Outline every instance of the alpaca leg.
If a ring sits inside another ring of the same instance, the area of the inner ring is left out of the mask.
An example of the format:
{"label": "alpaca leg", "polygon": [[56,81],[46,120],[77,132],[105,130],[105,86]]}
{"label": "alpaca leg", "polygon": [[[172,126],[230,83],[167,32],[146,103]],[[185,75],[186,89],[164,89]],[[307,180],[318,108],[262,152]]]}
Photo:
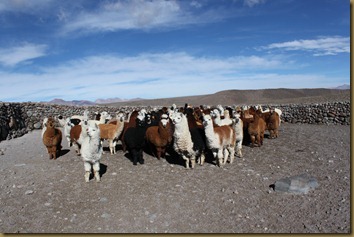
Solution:
{"label": "alpaca leg", "polygon": [[94,176],[97,182],[100,182],[100,172],[99,174],[100,168],[100,164],[98,161],[93,164]]}
{"label": "alpaca leg", "polygon": [[255,139],[256,139],[254,135],[251,135],[251,144],[252,142],[251,147],[253,148],[255,144]]}
{"label": "alpaca leg", "polygon": [[77,156],[80,156],[81,155],[80,150],[80,145],[75,142],[74,144],[75,150],[77,154]]}
{"label": "alpaca leg", "polygon": [[205,155],[203,151],[199,159],[199,164],[202,165],[203,165],[205,160]]}
{"label": "alpaca leg", "polygon": [[242,154],[242,140],[238,142],[237,145],[236,150],[237,148],[237,154],[241,159],[243,155]]}
{"label": "alpaca leg", "polygon": [[261,133],[259,138],[260,140],[260,146],[263,145],[264,133]]}
{"label": "alpaca leg", "polygon": [[196,161],[195,160],[196,158],[194,156],[190,158],[191,164],[191,168],[194,169]]}
{"label": "alpaca leg", "polygon": [[117,142],[115,139],[113,142],[113,153],[116,154],[116,148]]}
{"label": "alpaca leg", "polygon": [[185,159],[185,163],[186,169],[187,169],[191,168],[189,166],[189,158],[187,158],[184,154],[182,157],[184,161]]}
{"label": "alpaca leg", "polygon": [[162,147],[164,148],[161,148],[161,157],[165,158],[166,151],[166,147]]}
{"label": "alpaca leg", "polygon": [[234,147],[230,147],[229,149],[230,163],[231,165],[233,163],[234,159],[235,148]]}
{"label": "alpaca leg", "polygon": [[114,144],[112,140],[110,138],[109,140],[109,146],[111,155],[115,154],[114,149]]}
{"label": "alpaca leg", "polygon": [[85,175],[84,175],[86,183],[87,182],[89,182],[89,180],[91,172],[91,164],[88,162],[84,161]]}
{"label": "alpaca leg", "polygon": [[136,150],[135,149],[131,149],[130,152],[133,163],[133,165],[137,165],[138,155]]}
{"label": "alpaca leg", "polygon": [[223,164],[223,150],[221,149],[219,149],[217,155],[218,161],[218,165],[220,168]]}
{"label": "alpaca leg", "polygon": [[144,164],[143,154],[143,150],[141,149],[138,154],[139,154],[139,158],[138,156],[139,159],[139,163],[141,164]]}
{"label": "alpaca leg", "polygon": [[227,148],[224,148],[223,151],[223,164],[224,166],[227,162],[229,154],[229,152]]}

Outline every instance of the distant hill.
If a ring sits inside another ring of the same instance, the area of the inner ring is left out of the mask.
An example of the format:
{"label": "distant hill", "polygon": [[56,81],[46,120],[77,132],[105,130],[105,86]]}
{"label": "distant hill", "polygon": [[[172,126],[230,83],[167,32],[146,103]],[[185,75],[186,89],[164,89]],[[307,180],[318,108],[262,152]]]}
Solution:
{"label": "distant hill", "polygon": [[326,89],[322,88],[312,89],[289,89],[281,88],[279,89],[246,90],[228,90],[222,91],[212,94],[193,96],[167,98],[133,101],[129,101],[106,104],[104,105],[113,106],[158,106],[170,106],[175,103],[178,106],[182,106],[186,103],[196,106],[203,105],[216,105],[220,104],[224,105],[257,104],[274,104],[319,103],[337,101],[350,101],[350,89]]}
{"label": "distant hill", "polygon": [[44,103],[53,104],[62,105],[79,106],[85,106],[96,105],[95,103],[87,100],[79,100],[67,101],[60,99],[54,99],[48,102],[42,102]]}
{"label": "distant hill", "polygon": [[333,88],[334,89],[338,89],[343,90],[350,89],[350,85],[346,84],[343,84],[343,85]]}
{"label": "distant hill", "polygon": [[222,91],[212,94],[201,95],[169,98],[149,99],[136,98],[128,100],[119,98],[98,99],[94,102],[86,100],[79,100],[67,101],[60,99],[54,99],[48,102],[44,102],[42,103],[76,106],[91,106],[95,105],[110,106],[161,106],[169,106],[173,104],[180,106],[182,106],[186,103],[196,106],[201,105],[216,105],[220,104],[224,105],[245,104],[280,104],[303,103],[317,103],[331,101],[345,101],[350,100],[350,85],[344,84],[344,85],[329,89],[324,88],[308,89],[287,89],[283,88],[275,89],[247,90],[228,90]]}
{"label": "distant hill", "polygon": [[99,99],[95,100],[95,102],[90,101],[86,100],[76,100],[68,101],[61,99],[59,99],[57,98],[47,102],[43,102],[41,103],[54,104],[60,105],[79,106],[92,106],[96,105],[112,103],[121,102],[127,102],[143,100],[144,99],[139,98],[129,99],[129,100],[118,98]]}
{"label": "distant hill", "polygon": [[95,103],[98,104],[105,104],[119,102],[134,101],[144,100],[141,98],[125,99],[117,98],[116,96],[116,98],[100,99],[95,100]]}

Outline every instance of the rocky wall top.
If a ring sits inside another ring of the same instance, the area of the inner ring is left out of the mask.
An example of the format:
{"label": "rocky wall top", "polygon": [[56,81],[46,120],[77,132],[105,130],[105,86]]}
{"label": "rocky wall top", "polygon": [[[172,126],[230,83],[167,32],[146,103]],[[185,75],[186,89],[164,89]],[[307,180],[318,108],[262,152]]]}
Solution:
{"label": "rocky wall top", "polygon": [[[15,138],[23,135],[29,131],[42,128],[42,123],[44,118],[49,116],[56,117],[60,116],[67,117],[74,115],[83,115],[84,110],[86,109],[90,111],[91,116],[96,112],[106,111],[113,116],[120,111],[129,112],[134,108],[125,106],[120,107],[98,106],[77,106],[55,105],[48,104],[27,102],[28,103],[0,103],[0,141],[2,140]],[[334,102],[315,104],[299,104],[277,105],[270,105],[272,106],[281,109],[283,113],[281,117],[282,121],[288,123],[303,123],[314,124],[337,125],[350,125],[350,101],[345,101],[343,102]]]}

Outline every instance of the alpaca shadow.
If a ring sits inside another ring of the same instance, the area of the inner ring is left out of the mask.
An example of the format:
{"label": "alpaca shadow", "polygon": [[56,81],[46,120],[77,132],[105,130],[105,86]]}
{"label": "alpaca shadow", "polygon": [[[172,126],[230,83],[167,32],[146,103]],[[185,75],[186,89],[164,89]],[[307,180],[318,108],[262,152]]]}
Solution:
{"label": "alpaca shadow", "polygon": [[170,164],[176,165],[185,166],[185,162],[179,154],[171,147],[167,147],[166,150],[165,160]]}
{"label": "alpaca shadow", "polygon": [[216,165],[216,161],[213,154],[211,150],[207,149],[204,154],[205,156],[205,161],[203,162],[211,164]]}
{"label": "alpaca shadow", "polygon": [[100,173],[99,171],[101,178],[103,175],[104,174],[107,172],[107,165],[100,163]]}
{"label": "alpaca shadow", "polygon": [[63,156],[70,152],[70,149],[62,149],[59,154],[59,157]]}
{"label": "alpaca shadow", "polygon": [[106,152],[110,153],[110,148],[108,147],[103,147],[103,152],[108,153]]}
{"label": "alpaca shadow", "polygon": [[[127,151],[124,155],[125,159],[126,158],[131,162],[133,163],[133,159],[132,155],[128,149],[128,153]],[[145,163],[145,159],[144,152],[143,153],[143,163],[140,163],[138,159],[138,162],[136,163],[143,165]]]}

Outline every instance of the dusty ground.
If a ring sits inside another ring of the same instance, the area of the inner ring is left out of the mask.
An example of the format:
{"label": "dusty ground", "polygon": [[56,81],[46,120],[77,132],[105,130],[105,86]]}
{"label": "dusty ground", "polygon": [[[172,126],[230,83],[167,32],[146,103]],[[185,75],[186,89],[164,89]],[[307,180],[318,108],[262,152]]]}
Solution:
{"label": "dusty ground", "polygon": [[[251,148],[244,145],[244,158],[238,158],[234,164],[228,164],[223,168],[217,167],[210,161],[203,166],[198,166],[193,170],[186,170],[180,161],[169,157],[159,160],[145,154],[145,164],[135,166],[120,149],[116,155],[105,154],[101,160],[102,178],[100,184],[93,180],[85,184],[83,162],[76,155],[73,148],[69,149],[64,141],[62,155],[56,160],[49,160],[40,138],[40,131],[34,131],[22,137],[0,143],[0,149],[6,149],[0,157],[1,186],[0,201],[0,233],[181,233],[351,233],[350,220],[350,126],[307,125],[303,124],[281,124],[280,138],[272,140],[266,139],[262,148]],[[276,193],[269,186],[278,179],[303,173],[307,173],[318,179],[319,187],[307,194]]]}

